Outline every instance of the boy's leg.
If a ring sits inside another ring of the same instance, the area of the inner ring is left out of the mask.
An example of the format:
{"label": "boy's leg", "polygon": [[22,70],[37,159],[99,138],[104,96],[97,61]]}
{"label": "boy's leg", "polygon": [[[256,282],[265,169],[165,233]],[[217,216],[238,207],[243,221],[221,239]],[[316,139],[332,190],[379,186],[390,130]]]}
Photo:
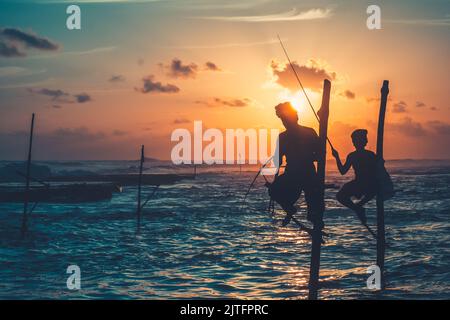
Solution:
{"label": "boy's leg", "polygon": [[343,186],[337,194],[336,197],[340,203],[354,211],[363,224],[367,223],[364,206],[363,208],[360,204],[355,204],[351,199],[352,196],[359,195],[361,192],[358,185],[355,181],[350,181]]}
{"label": "boy's leg", "polygon": [[375,197],[375,194],[365,194],[360,201],[358,201],[357,205],[362,207],[370,201]]}
{"label": "boy's leg", "polygon": [[351,197],[355,195],[355,190],[354,190],[356,185],[354,181],[350,181],[342,186],[342,187],[336,195],[336,199],[343,205],[355,211],[359,208],[358,207],[351,199]]}
{"label": "boy's leg", "polygon": [[371,184],[368,184],[364,189],[363,196],[361,200],[356,205],[363,206],[375,197],[377,192],[376,190],[377,190],[376,186]]}

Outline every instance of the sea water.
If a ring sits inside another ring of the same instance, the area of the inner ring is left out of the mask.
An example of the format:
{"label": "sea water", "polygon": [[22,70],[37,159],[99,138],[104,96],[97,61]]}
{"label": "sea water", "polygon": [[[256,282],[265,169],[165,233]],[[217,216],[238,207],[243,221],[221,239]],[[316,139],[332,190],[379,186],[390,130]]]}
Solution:
{"label": "sea water", "polygon": [[[136,209],[137,187],[126,187],[107,201],[77,204],[38,204],[30,217],[29,231],[24,239],[19,236],[23,204],[0,204],[0,299],[164,299],[187,298],[306,299],[310,256],[310,238],[293,224],[281,228],[284,213],[277,207],[274,216],[268,212],[268,198],[263,177],[259,178],[242,206],[243,197],[256,172],[253,168],[223,167],[197,167],[197,177],[160,187],[144,208],[140,232],[137,232]],[[323,299],[450,299],[450,161],[423,161],[405,160],[386,162],[397,191],[394,198],[385,203],[387,289],[379,294],[367,289],[367,268],[376,263],[376,242],[350,211],[335,201],[336,188],[326,189],[325,231],[329,234],[322,248],[319,297]],[[55,173],[137,173],[138,161],[89,161],[85,162],[45,162]],[[192,168],[175,168],[167,162],[147,162],[145,173],[192,173]],[[68,290],[66,269],[72,265],[80,267],[80,290]],[[330,163],[326,182],[339,186],[352,177],[340,177]],[[376,230],[375,200],[367,205],[368,223]],[[299,201],[298,219],[305,220],[304,205]],[[143,186],[143,199],[152,192],[153,186]]]}

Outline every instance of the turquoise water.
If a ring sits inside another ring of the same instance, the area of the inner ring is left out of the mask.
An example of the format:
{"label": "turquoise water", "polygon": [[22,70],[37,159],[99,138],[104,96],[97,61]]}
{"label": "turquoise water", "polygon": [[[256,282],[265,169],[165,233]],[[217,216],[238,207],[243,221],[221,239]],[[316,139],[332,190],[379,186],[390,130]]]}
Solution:
{"label": "turquoise water", "polygon": [[[22,208],[21,204],[0,204],[0,298],[34,299],[39,298],[62,299],[86,298],[103,299],[231,298],[305,299],[307,295],[310,251],[310,238],[293,226],[280,227],[283,214],[278,208],[272,217],[267,210],[268,200],[263,178],[259,178],[243,210],[239,210],[243,195],[256,172],[245,170],[240,174],[236,168],[199,168],[197,179],[184,181],[171,186],[162,186],[145,208],[140,233],[136,233],[136,218],[135,213],[136,187],[126,187],[109,201],[73,205],[39,204],[30,217],[30,233],[22,240],[19,232]],[[450,191],[450,161],[396,161],[388,163],[397,191],[396,197],[386,203],[386,217],[387,247],[386,251],[387,289],[382,293],[373,293],[366,288],[366,268],[375,263],[376,255],[375,242],[348,210],[341,207],[333,198],[338,189],[327,189],[325,223],[329,237],[322,249],[320,299],[450,299]],[[45,163],[55,171],[84,169],[95,172],[134,172],[137,162],[115,162]],[[81,291],[68,291],[66,268],[73,263],[81,268]],[[174,169],[165,164],[147,164],[147,172],[163,172]],[[338,177],[335,171],[327,173],[327,182],[339,185],[351,177]],[[375,204],[373,200],[368,206],[369,223],[375,228]],[[152,188],[144,186],[144,193],[149,194]],[[302,209],[298,218],[306,219]]]}

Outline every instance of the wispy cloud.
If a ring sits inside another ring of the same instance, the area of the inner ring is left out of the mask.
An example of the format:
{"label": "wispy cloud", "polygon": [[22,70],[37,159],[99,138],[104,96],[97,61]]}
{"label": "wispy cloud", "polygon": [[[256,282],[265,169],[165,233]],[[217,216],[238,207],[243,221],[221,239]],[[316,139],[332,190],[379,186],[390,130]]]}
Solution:
{"label": "wispy cloud", "polygon": [[44,88],[38,89],[28,88],[28,92],[32,93],[46,96],[50,97],[52,101],[56,102],[65,103],[85,103],[93,100],[90,95],[86,93],[71,94],[60,89],[52,89]]}
{"label": "wispy cloud", "polygon": [[105,47],[99,47],[85,50],[75,51],[58,52],[53,54],[39,55],[29,56],[31,57],[28,58],[33,59],[52,58],[62,56],[68,55],[69,56],[80,56],[97,54],[111,52],[117,49],[117,47],[115,46],[109,46]]}
{"label": "wispy cloud", "polygon": [[7,66],[5,67],[0,67],[0,78],[3,77],[13,77],[26,76],[43,73],[46,72],[46,69],[34,70],[16,66]]}
{"label": "wispy cloud", "polygon": [[425,26],[441,26],[446,27],[450,26],[450,17],[445,17],[447,18],[437,19],[406,19],[390,20],[386,20],[387,23],[400,24],[410,25]]}
{"label": "wispy cloud", "polygon": [[111,82],[115,83],[120,82],[124,82],[126,80],[124,76],[119,74],[115,74],[110,77],[108,81]]}
{"label": "wispy cloud", "polygon": [[235,107],[239,108],[242,107],[246,107],[252,105],[252,100],[247,98],[241,98],[243,99],[238,98],[230,99],[224,99],[216,97],[208,101],[202,100],[198,100],[193,103],[198,104],[204,105],[210,107],[224,106],[227,107]]}
{"label": "wispy cloud", "polygon": [[109,52],[113,51],[118,47],[113,46],[109,46],[107,47],[100,47],[86,50],[82,51],[73,51],[63,52],[63,54],[70,55],[86,55],[100,53],[105,52]]}
{"label": "wispy cloud", "polygon": [[183,118],[176,118],[173,122],[173,124],[182,124],[191,123],[191,120],[190,120],[186,118],[182,117]]}
{"label": "wispy cloud", "polygon": [[232,10],[243,9],[247,9],[252,8],[265,3],[273,1],[274,0],[244,0],[246,1],[240,0],[213,0],[215,1],[207,0],[196,0],[191,1],[183,0],[182,2],[187,5],[186,9],[199,10],[219,10],[228,9]]}
{"label": "wispy cloud", "polygon": [[217,16],[195,17],[201,19],[216,20],[236,22],[268,22],[287,21],[291,21],[312,20],[329,18],[332,14],[332,9],[326,9],[316,8],[305,11],[299,11],[295,8],[289,11],[276,14],[265,15],[249,16]]}
{"label": "wispy cloud", "polygon": [[403,113],[407,112],[407,108],[408,106],[406,102],[402,100],[393,104],[392,112],[397,113]]}
{"label": "wispy cloud", "polygon": [[[269,40],[253,42],[241,42],[229,43],[217,44],[197,45],[193,45],[171,46],[166,46],[163,48],[184,49],[218,49],[223,48],[244,47],[248,47],[264,45],[279,45],[279,40],[274,38]],[[282,39],[284,43],[288,40]]]}
{"label": "wispy cloud", "polygon": [[72,2],[81,3],[109,3],[144,3],[149,2],[149,3],[153,2],[157,2],[166,1],[164,0],[79,0],[75,1],[71,0],[44,0],[41,2],[46,3],[74,3]]}
{"label": "wispy cloud", "polygon": [[57,81],[53,78],[49,78],[42,80],[29,82],[19,83],[14,84],[0,85],[0,89],[12,89],[29,88],[37,86],[41,86],[53,84]]}

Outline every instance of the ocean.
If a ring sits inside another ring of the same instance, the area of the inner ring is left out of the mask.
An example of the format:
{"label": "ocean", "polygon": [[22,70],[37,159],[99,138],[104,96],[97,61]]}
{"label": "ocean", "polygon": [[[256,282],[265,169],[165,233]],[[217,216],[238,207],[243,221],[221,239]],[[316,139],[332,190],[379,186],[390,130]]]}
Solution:
{"label": "ocean", "polygon": [[[273,217],[268,211],[268,197],[263,178],[259,177],[244,206],[241,201],[255,173],[255,168],[244,166],[241,173],[238,167],[197,167],[197,177],[160,187],[144,208],[140,233],[136,227],[136,186],[125,187],[110,200],[97,202],[72,204],[38,204],[30,216],[29,233],[22,239],[20,233],[23,205],[19,203],[0,203],[0,299],[182,299],[205,298],[273,299],[305,299],[307,295],[311,239],[292,224],[282,228],[283,211],[277,207]],[[450,299],[450,160],[398,160],[386,162],[396,189],[396,196],[385,203],[386,241],[386,290],[377,293],[367,289],[367,268],[376,262],[376,242],[349,210],[339,205],[335,199],[337,188],[326,189],[325,231],[329,234],[322,248],[319,299]],[[59,162],[36,162],[49,167],[55,173],[137,173],[138,161],[63,161]],[[160,160],[145,163],[145,173],[192,173],[192,167],[178,168]],[[79,266],[81,273],[81,289],[69,290],[66,283],[70,275],[66,272],[69,265]],[[339,186],[351,179],[351,174],[343,177],[336,172],[335,165],[329,162],[326,182]],[[376,230],[375,200],[367,205],[368,223]],[[304,205],[299,202],[298,219],[305,221]],[[152,192],[153,186],[143,186],[143,199]]]}

